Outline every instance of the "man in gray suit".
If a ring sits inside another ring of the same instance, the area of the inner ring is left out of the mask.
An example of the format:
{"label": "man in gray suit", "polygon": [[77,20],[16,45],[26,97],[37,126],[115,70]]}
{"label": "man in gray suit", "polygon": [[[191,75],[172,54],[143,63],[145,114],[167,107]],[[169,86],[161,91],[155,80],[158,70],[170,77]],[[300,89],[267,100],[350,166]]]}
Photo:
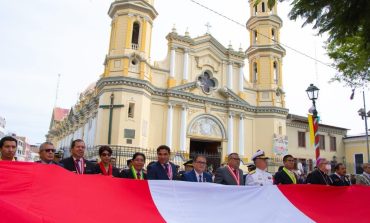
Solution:
{"label": "man in gray suit", "polygon": [[244,185],[243,172],[243,171],[239,169],[240,163],[240,159],[238,154],[236,153],[232,153],[228,155],[228,161],[227,165],[223,167],[219,167],[216,171],[214,182],[219,184],[230,185]]}
{"label": "man in gray suit", "polygon": [[370,163],[364,163],[363,166],[363,174],[359,175],[357,175],[356,180],[356,184],[366,185],[370,186]]}

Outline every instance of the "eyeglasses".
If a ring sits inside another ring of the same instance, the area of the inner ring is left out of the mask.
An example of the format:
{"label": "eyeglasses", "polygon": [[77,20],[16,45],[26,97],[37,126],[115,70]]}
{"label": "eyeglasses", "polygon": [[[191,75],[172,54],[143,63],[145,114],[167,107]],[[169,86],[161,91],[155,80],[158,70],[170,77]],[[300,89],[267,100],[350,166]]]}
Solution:
{"label": "eyeglasses", "polygon": [[196,161],[195,163],[202,164],[202,165],[206,165],[208,163],[200,161]]}
{"label": "eyeglasses", "polygon": [[234,160],[238,161],[242,160],[239,158],[235,158],[231,157],[230,159],[234,159]]}
{"label": "eyeglasses", "polygon": [[102,153],[101,156],[109,156],[110,158],[111,154],[107,153]]}
{"label": "eyeglasses", "polygon": [[45,149],[41,151],[44,151],[48,153],[50,152],[55,153],[57,151],[54,149]]}

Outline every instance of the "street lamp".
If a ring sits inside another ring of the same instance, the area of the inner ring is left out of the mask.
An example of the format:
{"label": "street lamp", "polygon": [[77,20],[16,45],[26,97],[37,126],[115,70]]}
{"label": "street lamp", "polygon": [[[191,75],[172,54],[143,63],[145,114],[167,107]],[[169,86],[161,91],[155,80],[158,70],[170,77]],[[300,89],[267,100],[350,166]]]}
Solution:
{"label": "street lamp", "polygon": [[367,118],[370,117],[370,112],[369,110],[366,114],[366,108],[365,97],[365,93],[363,90],[363,98],[364,108],[359,109],[358,112],[359,116],[361,116],[361,117],[365,122],[365,132],[366,136],[367,150],[367,157],[369,163],[370,161],[369,144],[368,135]]}
{"label": "street lamp", "polygon": [[312,102],[313,103],[313,107],[312,112],[310,108],[310,113],[311,111],[313,115],[312,119],[313,118],[312,122],[313,124],[313,132],[315,139],[315,155],[316,161],[320,156],[319,141],[318,128],[319,128],[318,119],[315,101],[316,100],[318,99],[319,89],[320,88],[318,88],[312,84],[310,84],[310,85],[306,90],[306,92],[309,98]]}
{"label": "street lamp", "polygon": [[315,101],[316,99],[317,101],[319,92],[320,89],[315,86],[316,85],[311,84],[310,85],[306,90],[306,92],[310,100],[312,101],[314,110],[313,109],[313,114],[315,118],[317,117],[317,113]]}

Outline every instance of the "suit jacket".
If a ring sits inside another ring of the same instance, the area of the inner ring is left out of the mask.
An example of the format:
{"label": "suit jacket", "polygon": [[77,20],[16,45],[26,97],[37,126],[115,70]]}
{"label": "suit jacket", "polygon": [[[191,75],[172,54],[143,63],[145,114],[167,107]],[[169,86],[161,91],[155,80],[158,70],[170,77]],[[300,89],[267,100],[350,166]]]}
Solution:
{"label": "suit jacket", "polygon": [[[277,172],[276,173],[274,177],[274,184],[278,185],[281,184],[293,184],[293,182],[289,176],[285,171],[282,170]],[[294,173],[295,180],[296,178],[296,182],[298,185],[298,180],[296,175]]]}
{"label": "suit jacket", "polygon": [[[194,182],[198,182],[198,180],[196,175],[195,170],[191,170],[191,171],[186,172],[182,175],[181,180],[184,181]],[[205,180],[205,182],[213,182],[212,179],[212,178],[211,174],[207,173],[208,172],[203,172],[203,180]]]}
{"label": "suit jacket", "polygon": [[[131,170],[132,169],[124,169],[126,170],[122,170],[120,174],[120,177],[123,178],[135,179],[135,178]],[[144,177],[143,175],[144,180],[147,180],[148,178],[146,173],[143,173]]]}
{"label": "suit jacket", "polygon": [[[215,183],[227,185],[237,185],[237,183],[236,181],[229,171],[227,167],[219,167],[216,171],[214,182]],[[239,169],[240,183],[240,185],[244,185],[243,171]]]}
{"label": "suit jacket", "polygon": [[[165,170],[163,166],[157,161],[156,163],[152,164],[148,170],[147,175],[148,179],[153,180],[169,180],[169,179]],[[170,166],[171,164],[172,172],[172,180],[175,180],[177,177],[177,169],[175,165],[173,163],[169,162]]]}
{"label": "suit jacket", "polygon": [[332,185],[332,181],[330,177],[329,176],[318,169],[317,169],[313,171],[307,176],[307,183],[310,184],[315,184],[328,185]]}
{"label": "suit jacket", "polygon": [[[112,167],[112,173],[113,177],[120,177],[120,173],[119,169],[113,166]],[[100,167],[99,163],[95,165],[94,168],[94,173],[98,174],[102,174],[102,169],[101,171]]]}
{"label": "suit jacket", "polygon": [[330,175],[330,177],[333,183],[332,185],[335,186],[349,186],[351,185],[349,180],[345,177],[344,176],[344,181],[334,173],[335,174]]}
{"label": "suit jacket", "polygon": [[[52,162],[48,164],[51,164],[60,165],[60,164],[54,161],[50,161]],[[44,163],[40,160],[36,161],[34,162],[36,163]]]}
{"label": "suit jacket", "polygon": [[370,185],[370,178],[365,175],[366,174],[360,174],[362,175],[357,175],[356,180],[356,184],[366,185]]}
{"label": "suit jacket", "polygon": [[[67,158],[66,158],[60,161],[64,168],[70,171],[77,173],[75,166],[74,160],[73,160],[72,156]],[[94,169],[94,164],[90,162],[85,159],[84,160],[85,167],[84,169],[84,173],[82,174],[96,174],[95,170]]]}

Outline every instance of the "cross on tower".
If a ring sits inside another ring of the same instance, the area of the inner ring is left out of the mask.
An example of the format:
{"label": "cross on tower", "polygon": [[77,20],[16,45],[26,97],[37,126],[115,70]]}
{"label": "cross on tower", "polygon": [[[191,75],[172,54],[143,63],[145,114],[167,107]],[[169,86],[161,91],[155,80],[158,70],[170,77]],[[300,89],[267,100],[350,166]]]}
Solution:
{"label": "cross on tower", "polygon": [[207,32],[205,33],[210,34],[210,28],[212,27],[208,21],[205,25],[207,28]]}
{"label": "cross on tower", "polygon": [[108,138],[108,144],[111,144],[111,133],[112,125],[113,113],[113,109],[116,108],[120,108],[125,106],[123,105],[114,105],[114,94],[113,92],[110,96],[110,105],[102,105],[98,107],[104,109],[108,109],[110,110],[109,117],[109,121]]}

